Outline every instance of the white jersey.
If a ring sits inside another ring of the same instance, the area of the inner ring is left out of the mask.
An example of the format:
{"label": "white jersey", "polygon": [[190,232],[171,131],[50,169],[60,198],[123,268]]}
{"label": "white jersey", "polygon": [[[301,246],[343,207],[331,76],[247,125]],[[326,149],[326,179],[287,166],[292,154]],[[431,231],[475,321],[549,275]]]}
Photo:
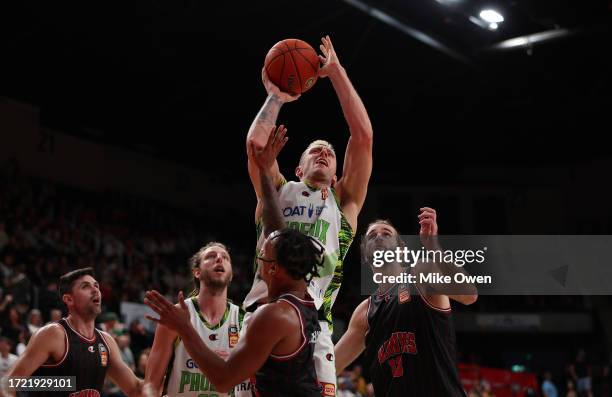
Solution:
{"label": "white jersey", "polygon": [[[248,381],[243,382],[235,387],[234,391],[230,393],[218,393],[214,386],[202,373],[189,355],[181,339],[177,339],[175,343],[173,362],[167,385],[167,395],[171,397],[219,397],[233,395],[240,391],[249,392],[250,385]],[[208,324],[201,314],[196,296],[185,301],[189,310],[191,323],[202,340],[208,347],[224,359],[228,358],[232,349],[237,345],[242,325],[242,315],[238,306],[228,302],[226,310],[219,324],[213,327]]]}
{"label": "white jersey", "polygon": [[[332,325],[331,309],[339,291],[343,275],[343,261],[354,237],[354,233],[340,208],[338,200],[333,189],[327,191],[312,189],[303,182],[284,182],[279,189],[279,202],[287,227],[295,229],[315,238],[325,247],[325,258],[323,267],[319,269],[319,276],[312,279],[308,287],[308,292],[314,300],[316,307],[323,312],[328,323]],[[245,299],[243,307],[246,308],[267,297],[267,287],[258,274],[260,269],[256,269],[255,279],[251,290]],[[256,254],[258,254],[264,241],[261,220],[257,224],[258,241]]]}

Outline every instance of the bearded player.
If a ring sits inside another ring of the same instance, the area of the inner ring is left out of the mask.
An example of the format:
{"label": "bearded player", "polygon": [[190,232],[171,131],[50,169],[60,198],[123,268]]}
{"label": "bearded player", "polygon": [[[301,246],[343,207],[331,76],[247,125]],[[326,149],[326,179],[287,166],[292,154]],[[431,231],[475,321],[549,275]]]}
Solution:
{"label": "bearded player", "polygon": [[[237,345],[242,325],[242,314],[239,307],[229,301],[227,297],[227,290],[232,278],[232,267],[230,255],[225,245],[218,242],[210,242],[201,248],[190,260],[195,286],[194,296],[185,301],[191,323],[201,340],[221,358],[226,359]],[[225,396],[229,394],[217,391],[214,385],[203,375],[186,349],[184,343],[179,337],[178,333],[160,323],[156,330],[154,341],[146,371],[145,380],[147,392],[152,391],[153,396],[160,396],[163,388],[164,375],[166,374],[165,390],[164,395],[171,397]],[[249,381],[243,381],[235,386],[233,391],[236,396],[251,395]],[[172,358],[171,366],[167,374],[165,373]]]}
{"label": "bearded player", "polygon": [[[450,285],[441,292],[439,286],[416,282],[403,284],[381,283],[375,293],[358,305],[352,316],[347,331],[336,345],[336,366],[339,373],[365,350],[365,357],[376,396],[455,397],[465,397],[456,365],[456,344],[451,312],[451,300],[467,305],[477,301],[477,291],[474,284]],[[363,264],[373,269],[372,260],[374,251],[393,251],[404,244],[398,232],[388,221],[376,221],[370,224],[362,241],[361,250]],[[437,240],[437,213],[432,208],[423,207],[419,215],[421,243],[428,250],[440,250]],[[446,265],[421,263],[414,267],[412,273],[428,271],[439,271],[448,274],[465,271],[450,263]],[[382,276],[397,276],[407,270],[396,260],[376,269]]]}

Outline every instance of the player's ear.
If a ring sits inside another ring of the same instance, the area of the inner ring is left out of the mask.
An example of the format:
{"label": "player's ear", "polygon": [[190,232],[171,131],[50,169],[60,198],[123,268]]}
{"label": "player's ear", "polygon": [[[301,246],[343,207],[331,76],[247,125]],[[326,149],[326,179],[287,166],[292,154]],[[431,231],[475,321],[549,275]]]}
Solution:
{"label": "player's ear", "polygon": [[331,185],[332,188],[335,188],[337,181],[337,175],[333,175]]}
{"label": "player's ear", "polygon": [[62,296],[62,300],[66,305],[71,304],[73,303],[73,299],[72,295],[68,294],[63,294]]}
{"label": "player's ear", "polygon": [[199,279],[201,273],[201,269],[200,271],[199,267],[195,267],[193,268],[192,269],[192,273],[195,278]]}
{"label": "player's ear", "polygon": [[301,166],[297,166],[295,170],[295,174],[298,178],[302,178],[303,174],[303,170],[302,170]]}

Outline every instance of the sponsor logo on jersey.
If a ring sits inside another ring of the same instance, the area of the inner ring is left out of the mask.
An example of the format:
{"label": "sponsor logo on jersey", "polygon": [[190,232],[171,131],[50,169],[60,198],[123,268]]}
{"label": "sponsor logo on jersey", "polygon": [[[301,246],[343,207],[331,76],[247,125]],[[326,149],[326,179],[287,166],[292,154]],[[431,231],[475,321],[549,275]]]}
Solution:
{"label": "sponsor logo on jersey", "polygon": [[309,343],[316,343],[319,336],[321,332],[320,330],[316,330],[318,331],[313,331],[310,337]]}
{"label": "sponsor logo on jersey", "polygon": [[198,372],[194,373],[187,371],[181,371],[178,393],[191,392],[216,391],[214,386],[202,373]]}
{"label": "sponsor logo on jersey", "polygon": [[380,365],[382,365],[386,362],[388,362],[391,368],[391,373],[393,377],[401,377],[403,374],[402,354],[417,354],[417,351],[414,332],[397,332],[392,334],[390,338],[382,344],[378,351],[378,360]]}
{"label": "sponsor logo on jersey", "polygon": [[94,345],[90,345],[87,350],[91,353],[94,353],[95,351],[95,347]]}
{"label": "sponsor logo on jersey", "polygon": [[310,195],[310,193],[306,191],[302,191],[302,195],[306,197],[309,197]]}
{"label": "sponsor logo on jersey", "polygon": [[303,234],[313,237],[317,239],[324,245],[326,244],[327,235],[330,223],[326,221],[321,219],[317,219],[314,223],[306,222],[302,222],[292,221],[288,222],[287,227],[300,231]]}
{"label": "sponsor logo on jersey", "polygon": [[209,336],[209,340],[214,341],[218,340],[217,335],[218,334],[210,334]]}
{"label": "sponsor logo on jersey", "polygon": [[334,360],[334,355],[332,353],[328,353],[326,356],[326,359],[331,362],[332,361]]}
{"label": "sponsor logo on jersey", "polygon": [[101,365],[105,367],[106,367],[108,363],[108,353],[106,348],[103,343],[99,343],[98,345],[99,355],[100,353]]}
{"label": "sponsor logo on jersey", "polygon": [[284,217],[299,216],[303,216],[306,210],[306,214],[310,219],[315,213],[318,217],[322,213],[323,209],[327,207],[326,205],[318,206],[315,207],[311,202],[308,207],[304,205],[295,206],[291,206],[283,208],[282,212]]}
{"label": "sponsor logo on jersey", "polygon": [[330,383],[320,382],[320,383],[322,387],[322,396],[330,397],[334,397],[336,395],[335,390],[335,385]]}
{"label": "sponsor logo on jersey", "polygon": [[187,368],[192,369],[197,369],[198,367],[196,363],[190,358],[186,361],[185,365]]}
{"label": "sponsor logo on jersey", "polygon": [[100,394],[98,390],[92,389],[85,389],[80,391],[74,392],[69,394],[69,397],[100,397]]}
{"label": "sponsor logo on jersey", "polygon": [[235,347],[238,342],[239,338],[238,329],[236,325],[230,325],[229,329],[228,327],[229,347],[231,348]]}

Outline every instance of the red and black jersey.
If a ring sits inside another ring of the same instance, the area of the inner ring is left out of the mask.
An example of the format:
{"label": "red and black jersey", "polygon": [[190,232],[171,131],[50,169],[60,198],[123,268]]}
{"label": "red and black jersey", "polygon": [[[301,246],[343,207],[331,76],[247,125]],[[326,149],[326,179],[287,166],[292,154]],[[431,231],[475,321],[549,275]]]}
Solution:
{"label": "red and black jersey", "polygon": [[375,393],[377,397],[409,396],[414,397],[465,397],[456,365],[456,343],[450,308],[444,309],[435,307],[428,302],[413,285],[396,285],[383,295],[375,294],[370,297],[367,318],[369,329],[366,335],[366,361],[371,364],[369,370]]}
{"label": "red and black jersey", "polygon": [[294,353],[283,356],[279,356],[271,354],[261,368],[256,372],[254,386],[256,396],[273,397],[271,396],[321,397],[321,387],[318,382],[313,357],[316,339],[321,330],[315,305],[312,298],[301,299],[291,294],[285,294],[273,301],[285,301],[294,307],[300,319],[301,324],[302,344]]}
{"label": "red and black jersey", "polygon": [[101,393],[110,358],[110,349],[100,331],[96,329],[92,339],[87,338],[73,329],[67,319],[63,318],[58,323],[64,328],[66,339],[66,350],[62,359],[57,363],[50,363],[44,364],[32,374],[36,376],[76,376],[76,391],[70,392],[37,392],[30,395],[38,397],[99,397]]}

